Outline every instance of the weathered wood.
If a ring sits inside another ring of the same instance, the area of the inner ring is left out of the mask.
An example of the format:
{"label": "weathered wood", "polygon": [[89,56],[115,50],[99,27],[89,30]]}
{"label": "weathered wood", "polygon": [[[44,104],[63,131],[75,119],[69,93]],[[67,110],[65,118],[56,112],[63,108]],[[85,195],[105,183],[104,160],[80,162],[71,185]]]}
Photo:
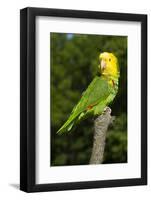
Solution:
{"label": "weathered wood", "polygon": [[106,108],[102,115],[98,116],[94,121],[94,130],[93,145],[92,152],[90,160],[90,164],[99,164],[103,162],[103,158],[105,146],[105,142],[106,138],[107,130],[110,124],[113,120],[111,116],[111,109],[108,107],[106,107]]}

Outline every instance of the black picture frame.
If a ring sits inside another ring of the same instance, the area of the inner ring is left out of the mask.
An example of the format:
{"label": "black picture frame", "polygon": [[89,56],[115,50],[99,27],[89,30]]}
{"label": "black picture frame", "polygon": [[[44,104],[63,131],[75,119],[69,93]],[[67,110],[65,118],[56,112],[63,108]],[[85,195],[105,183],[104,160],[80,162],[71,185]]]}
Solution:
{"label": "black picture frame", "polygon": [[[20,13],[20,190],[28,192],[37,192],[48,191],[82,189],[96,188],[113,187],[129,186],[138,185],[147,185],[147,15],[139,14],[132,14],[104,12],[84,11],[56,9],[40,8],[35,8],[29,7],[21,10]],[[80,182],[60,183],[40,184],[36,184],[35,179],[36,166],[35,159],[35,152],[36,154],[35,145],[35,103],[36,99],[35,92],[35,73],[36,69],[35,60],[35,20],[37,16],[46,16],[75,18],[92,19],[115,20],[135,22],[141,22],[141,156],[141,178],[124,179],[116,180],[108,180],[90,181]]]}

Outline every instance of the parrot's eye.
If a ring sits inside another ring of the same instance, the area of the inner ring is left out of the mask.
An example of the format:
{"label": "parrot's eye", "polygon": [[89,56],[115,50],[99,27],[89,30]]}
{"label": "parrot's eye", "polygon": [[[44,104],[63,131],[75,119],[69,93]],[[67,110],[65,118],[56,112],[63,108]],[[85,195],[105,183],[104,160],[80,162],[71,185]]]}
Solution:
{"label": "parrot's eye", "polygon": [[109,61],[111,61],[111,58],[109,58]]}

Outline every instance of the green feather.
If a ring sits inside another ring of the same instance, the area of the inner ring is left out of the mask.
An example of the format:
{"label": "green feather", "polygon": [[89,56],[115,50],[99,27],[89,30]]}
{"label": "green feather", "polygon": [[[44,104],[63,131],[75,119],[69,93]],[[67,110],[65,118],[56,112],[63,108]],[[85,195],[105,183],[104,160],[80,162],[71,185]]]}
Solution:
{"label": "green feather", "polygon": [[[71,131],[73,127],[74,127],[81,121],[91,116],[95,116],[101,114],[106,106],[111,102],[112,102],[117,92],[117,87],[113,87],[105,77],[101,76],[96,76],[90,84],[75,107],[73,109],[68,119],[64,124],[57,132],[58,133],[63,133]],[[116,80],[117,84],[119,83]]]}

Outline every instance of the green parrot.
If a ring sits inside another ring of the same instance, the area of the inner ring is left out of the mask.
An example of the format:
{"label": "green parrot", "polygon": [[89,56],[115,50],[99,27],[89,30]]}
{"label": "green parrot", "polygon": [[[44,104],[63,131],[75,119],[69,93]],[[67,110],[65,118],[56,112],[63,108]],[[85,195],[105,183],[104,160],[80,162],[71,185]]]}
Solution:
{"label": "green parrot", "polygon": [[77,104],[73,109],[68,119],[67,120],[57,132],[58,133],[60,134],[69,132],[78,124],[83,120],[88,118],[91,117],[95,117],[102,114],[105,109],[114,99],[118,91],[118,81],[120,74],[118,65],[118,61],[116,57],[113,53],[104,52],[99,55],[99,75],[95,77],[94,78],[87,88],[83,93],[81,98]]}

